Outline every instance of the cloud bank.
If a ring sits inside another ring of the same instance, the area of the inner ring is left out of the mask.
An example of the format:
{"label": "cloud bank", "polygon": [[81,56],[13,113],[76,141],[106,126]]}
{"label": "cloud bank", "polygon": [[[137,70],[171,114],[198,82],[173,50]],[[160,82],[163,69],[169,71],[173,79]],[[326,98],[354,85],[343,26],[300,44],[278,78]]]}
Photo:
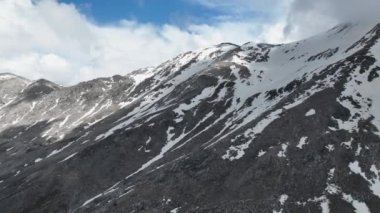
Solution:
{"label": "cloud bank", "polygon": [[311,0],[293,0],[289,6],[286,18],[286,25],[284,29],[285,37],[296,38],[296,39],[310,36],[328,29],[338,24],[346,22],[368,21],[380,23],[380,0],[317,0],[319,1]]}
{"label": "cloud bank", "polygon": [[[203,6],[225,11],[226,17],[219,17],[219,21],[212,24],[192,24],[181,28],[169,24],[160,26],[129,20],[122,20],[118,23],[113,25],[102,25],[95,23],[79,12],[75,5],[59,3],[55,0],[1,0],[0,5],[0,72],[12,72],[32,79],[45,78],[64,85],[68,85],[102,76],[109,76],[117,74],[125,74],[139,68],[156,65],[180,53],[224,42],[230,42],[241,44],[249,41],[260,42],[279,43],[299,39],[327,29],[340,22],[356,17],[366,17],[377,18],[380,4],[378,0],[357,1],[353,0],[322,0],[318,1],[308,0],[272,0],[268,1],[250,0],[239,0],[233,4],[226,0],[194,0],[193,2]],[[245,13],[244,18],[233,19],[237,13]]]}

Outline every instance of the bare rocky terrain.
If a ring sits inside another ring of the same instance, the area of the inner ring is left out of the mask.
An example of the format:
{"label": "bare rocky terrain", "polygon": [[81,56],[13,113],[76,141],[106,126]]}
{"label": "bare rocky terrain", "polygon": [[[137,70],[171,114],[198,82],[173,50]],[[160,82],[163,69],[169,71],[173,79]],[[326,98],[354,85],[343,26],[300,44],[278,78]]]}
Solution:
{"label": "bare rocky terrain", "polygon": [[182,54],[155,67],[138,70],[127,75],[96,79],[68,87],[61,86],[44,79],[33,81],[8,73],[0,74],[0,212],[30,213],[53,212],[168,212],[172,213],[195,212],[312,213],[316,212],[375,213],[380,211],[380,57],[380,23],[347,23],[305,40],[278,45],[247,43],[242,46],[226,43]]}

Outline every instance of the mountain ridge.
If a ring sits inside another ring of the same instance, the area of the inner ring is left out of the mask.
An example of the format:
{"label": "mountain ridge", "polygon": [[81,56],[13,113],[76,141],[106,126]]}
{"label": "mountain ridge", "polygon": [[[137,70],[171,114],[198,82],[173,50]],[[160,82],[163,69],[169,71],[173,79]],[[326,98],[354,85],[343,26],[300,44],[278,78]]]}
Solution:
{"label": "mountain ridge", "polygon": [[247,43],[241,46],[227,43],[182,54],[156,67],[138,70],[128,75],[96,79],[68,87],[60,87],[40,93],[24,102],[14,102],[18,98],[7,99],[0,107],[0,153],[1,181],[0,208],[8,212],[178,212],[339,212],[376,212],[380,202],[379,158],[380,98],[376,92],[378,87],[380,25],[343,24],[317,36],[297,42],[279,45]]}

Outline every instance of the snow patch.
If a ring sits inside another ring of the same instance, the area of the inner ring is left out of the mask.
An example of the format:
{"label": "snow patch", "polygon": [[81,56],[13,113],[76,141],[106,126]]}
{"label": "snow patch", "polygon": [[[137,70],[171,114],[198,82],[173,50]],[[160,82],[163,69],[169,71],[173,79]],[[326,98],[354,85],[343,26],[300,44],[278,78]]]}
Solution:
{"label": "snow patch", "polygon": [[377,195],[380,199],[380,175],[379,171],[376,167],[375,165],[372,165],[370,169],[374,174],[375,174],[376,178],[370,181],[372,182],[371,189],[375,195]]}
{"label": "snow patch", "polygon": [[304,145],[308,144],[307,143],[307,141],[308,137],[302,137],[299,142],[297,146],[297,148],[302,149]]}
{"label": "snow patch", "polygon": [[373,179],[371,179],[367,178],[366,174],[363,172],[360,166],[358,161],[354,161],[349,164],[349,167],[350,171],[356,174],[358,174],[368,182],[370,186],[370,188],[374,195],[375,195],[380,198],[380,181],[379,172],[375,165],[372,165],[370,170],[374,173],[376,177]]}
{"label": "snow patch", "polygon": [[181,207],[177,207],[177,208],[171,210],[170,213],[178,213],[180,208]]}
{"label": "snow patch", "polygon": [[54,150],[45,158],[48,158],[57,154],[61,152],[73,144],[75,142],[71,142],[69,143],[65,146],[60,149],[56,150]]}
{"label": "snow patch", "polygon": [[9,147],[11,148],[6,149],[6,152],[8,152],[14,149],[14,147]]}
{"label": "snow patch", "polygon": [[258,157],[261,157],[266,154],[266,151],[262,150],[260,150],[258,154]]}
{"label": "snow patch", "polygon": [[326,199],[324,200],[320,203],[320,204],[322,211],[322,213],[330,213],[329,202],[329,201],[330,200]]}
{"label": "snow patch", "polygon": [[335,147],[333,146],[335,145],[329,144],[324,147],[330,152],[334,151]]}
{"label": "snow patch", "polygon": [[83,207],[89,204],[98,198],[104,195],[102,194],[104,193],[101,193],[97,195],[84,202],[81,207]]}
{"label": "snow patch", "polygon": [[60,163],[64,162],[74,157],[77,153],[77,152],[74,153],[68,156],[58,163]]}
{"label": "snow patch", "polygon": [[284,194],[282,196],[281,194],[279,201],[282,206],[283,206],[289,197],[287,196],[289,195]]}
{"label": "snow patch", "polygon": [[311,116],[316,114],[316,113],[315,109],[311,109],[304,115],[307,117]]}
{"label": "snow patch", "polygon": [[37,163],[43,160],[42,158],[37,158],[37,160],[36,158],[34,162]]}
{"label": "snow patch", "polygon": [[286,156],[286,152],[288,147],[288,143],[284,143],[286,144],[281,144],[281,149],[278,153],[277,155],[278,157],[282,157],[285,158]]}
{"label": "snow patch", "polygon": [[352,144],[353,140],[351,137],[350,141],[344,142],[341,143],[341,145],[348,149],[352,149]]}
{"label": "snow patch", "polygon": [[357,200],[353,199],[353,197],[351,195],[343,193],[343,199],[348,202],[352,204],[355,209],[355,212],[358,213],[370,213],[370,212],[367,206],[364,202],[361,202]]}

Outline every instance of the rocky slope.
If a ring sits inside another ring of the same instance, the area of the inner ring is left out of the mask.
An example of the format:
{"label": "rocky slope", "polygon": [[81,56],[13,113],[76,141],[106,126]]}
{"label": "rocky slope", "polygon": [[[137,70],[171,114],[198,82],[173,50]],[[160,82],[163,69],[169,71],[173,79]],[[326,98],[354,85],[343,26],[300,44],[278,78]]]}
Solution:
{"label": "rocky slope", "polygon": [[138,70],[126,76],[97,79],[70,87],[62,87],[46,80],[32,81],[10,74],[0,74],[0,208],[4,212],[284,212],[361,212],[378,212],[380,208],[380,43],[380,24],[357,23],[340,25],[320,35],[294,43],[278,45],[248,43],[241,46],[227,43],[183,54],[156,67]]}

